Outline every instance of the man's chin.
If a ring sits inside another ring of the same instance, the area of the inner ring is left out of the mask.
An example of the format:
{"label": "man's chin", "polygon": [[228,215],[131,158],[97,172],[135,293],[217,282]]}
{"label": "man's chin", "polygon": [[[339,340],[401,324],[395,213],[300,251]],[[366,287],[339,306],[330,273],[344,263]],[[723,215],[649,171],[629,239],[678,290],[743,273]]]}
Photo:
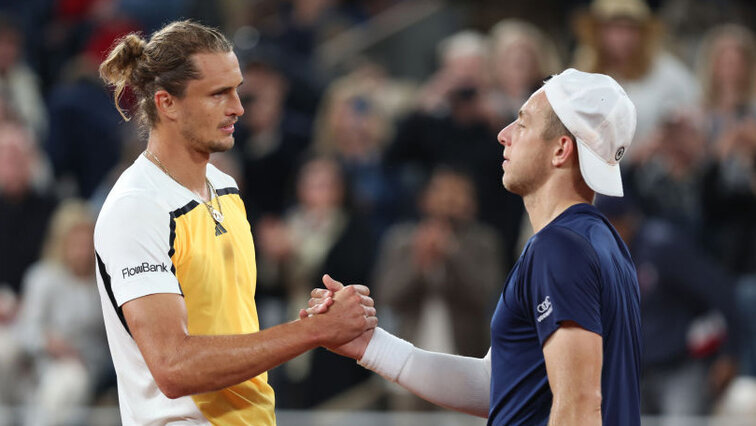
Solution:
{"label": "man's chin", "polygon": [[502,186],[503,186],[505,190],[516,195],[522,195],[521,193],[512,182],[508,182],[505,177],[502,177]]}
{"label": "man's chin", "polygon": [[212,153],[220,152],[224,152],[229,150],[233,148],[235,141],[233,135],[231,135],[223,139],[211,142],[208,150]]}

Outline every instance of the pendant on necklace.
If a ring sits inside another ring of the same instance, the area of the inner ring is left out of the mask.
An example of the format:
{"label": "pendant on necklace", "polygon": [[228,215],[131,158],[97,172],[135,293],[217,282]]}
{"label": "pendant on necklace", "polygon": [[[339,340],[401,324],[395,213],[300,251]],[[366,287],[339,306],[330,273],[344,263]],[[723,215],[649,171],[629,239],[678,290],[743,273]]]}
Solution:
{"label": "pendant on necklace", "polygon": [[219,236],[227,232],[227,230],[218,222],[216,222],[215,227],[215,236]]}
{"label": "pendant on necklace", "polygon": [[223,222],[224,218],[223,214],[217,210],[213,208],[211,210],[211,214],[216,223],[220,223]]}

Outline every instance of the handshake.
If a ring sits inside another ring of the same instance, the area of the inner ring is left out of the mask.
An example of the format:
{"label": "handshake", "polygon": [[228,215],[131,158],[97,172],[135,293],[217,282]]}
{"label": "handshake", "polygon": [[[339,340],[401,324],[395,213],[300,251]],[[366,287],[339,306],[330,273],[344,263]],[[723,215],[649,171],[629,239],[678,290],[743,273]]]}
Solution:
{"label": "handshake", "polygon": [[358,360],[361,359],[377,325],[378,321],[373,299],[369,297],[370,291],[365,285],[350,285],[346,286],[325,274],[322,279],[326,288],[317,288],[312,290],[307,309],[301,309],[299,313],[299,319],[303,321],[317,321],[319,333],[318,340],[321,345],[340,355]]}

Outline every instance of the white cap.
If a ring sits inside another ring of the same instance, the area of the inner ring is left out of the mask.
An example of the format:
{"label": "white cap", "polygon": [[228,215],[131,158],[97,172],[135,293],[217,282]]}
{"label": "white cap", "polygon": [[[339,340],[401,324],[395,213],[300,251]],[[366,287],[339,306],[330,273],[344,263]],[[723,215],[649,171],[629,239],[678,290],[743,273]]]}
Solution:
{"label": "white cap", "polygon": [[578,155],[581,173],[588,186],[597,193],[610,196],[624,196],[619,164],[634,136],[637,120],[635,107],[621,86],[612,78],[604,74],[588,73],[570,68],[554,76],[545,83],[543,90],[553,110],[568,130],[575,136],[578,147]]}

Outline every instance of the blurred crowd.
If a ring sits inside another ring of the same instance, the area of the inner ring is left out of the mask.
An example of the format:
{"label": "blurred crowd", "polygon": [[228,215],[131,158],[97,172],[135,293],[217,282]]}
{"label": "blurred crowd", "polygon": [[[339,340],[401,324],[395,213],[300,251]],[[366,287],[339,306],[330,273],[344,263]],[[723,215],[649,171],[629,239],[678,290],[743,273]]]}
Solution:
{"label": "blurred crowd", "polygon": [[[623,199],[600,198],[596,202],[625,238],[638,269],[643,320],[643,413],[652,414],[756,413],[756,173],[756,44],[752,5],[734,0],[684,1],[605,0],[553,2],[562,26],[548,27],[526,7],[508,16],[485,0],[476,6],[451,1],[367,0],[150,1],[144,0],[0,0],[0,405],[26,406],[21,420],[27,424],[52,424],[78,405],[114,404],[114,381],[96,288],[92,233],[98,210],[115,179],[145,148],[145,132],[120,118],[109,90],[99,79],[97,68],[113,41],[132,30],[149,34],[171,19],[190,18],[221,28],[235,44],[245,80],[238,92],[246,112],[238,123],[233,151],[213,155],[212,162],[237,179],[253,230],[258,268],[258,307],[263,327],[294,319],[325,271],[340,281],[366,283],[373,292],[382,326],[426,349],[483,357],[489,346],[489,321],[505,278],[531,232],[521,200],[501,188],[501,148],[495,137],[544,79],[568,66],[611,75],[623,86],[639,111],[635,139],[622,164],[627,196]],[[325,350],[315,350],[270,372],[279,408],[431,409],[418,399],[372,380],[366,370]],[[439,37],[417,37],[400,17],[419,16],[434,24]],[[428,65],[421,79],[401,73],[401,61],[416,62],[426,56]],[[336,41],[357,40],[343,59],[326,56]],[[395,31],[366,47],[366,33],[390,30],[397,19]],[[409,59],[385,53],[405,45],[418,49]],[[695,31],[678,16],[696,16]],[[121,106],[133,107],[128,92]]]}

